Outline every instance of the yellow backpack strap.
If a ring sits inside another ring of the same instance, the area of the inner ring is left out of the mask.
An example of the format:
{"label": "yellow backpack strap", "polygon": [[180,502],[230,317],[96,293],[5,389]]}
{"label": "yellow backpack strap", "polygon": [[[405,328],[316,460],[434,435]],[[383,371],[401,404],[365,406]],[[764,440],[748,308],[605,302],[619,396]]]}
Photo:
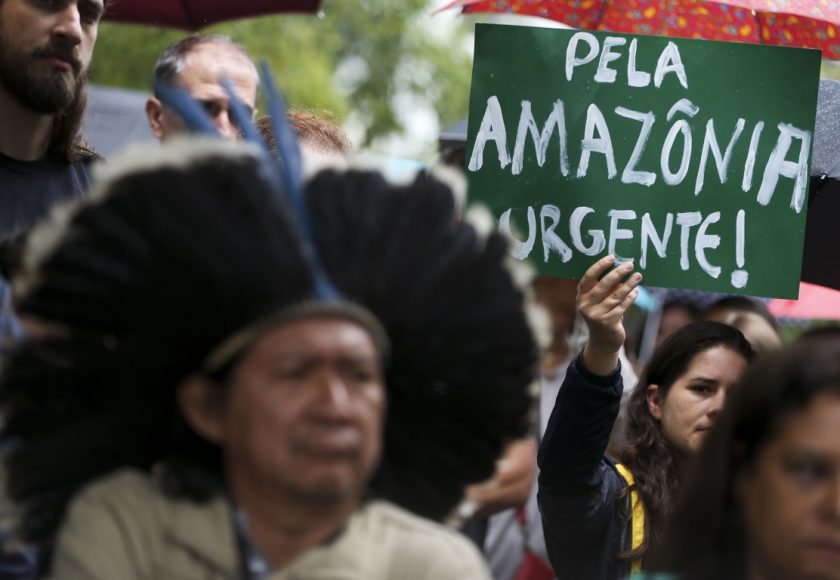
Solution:
{"label": "yellow backpack strap", "polygon": [[[637,491],[633,488],[630,493],[631,511],[631,550],[635,550],[641,547],[644,541],[645,527],[645,513]],[[618,472],[625,481],[628,487],[633,485],[635,481],[632,473],[622,464],[616,464],[615,466]],[[641,571],[641,559],[636,559],[631,562],[631,573],[636,573]]]}

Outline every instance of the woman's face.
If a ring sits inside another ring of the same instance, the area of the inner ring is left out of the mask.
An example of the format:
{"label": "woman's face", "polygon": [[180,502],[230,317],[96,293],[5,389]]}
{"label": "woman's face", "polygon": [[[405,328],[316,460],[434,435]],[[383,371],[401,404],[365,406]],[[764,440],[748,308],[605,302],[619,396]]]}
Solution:
{"label": "woman's face", "polygon": [[840,394],[824,393],[816,398],[802,411],[783,421],[779,433],[757,456],[752,466],[745,471],[739,479],[738,492],[746,520],[748,566],[749,578],[783,578],[787,580],[840,580]]}
{"label": "woman's face", "polygon": [[673,384],[663,400],[658,385],[649,385],[647,395],[648,407],[652,415],[660,421],[665,440],[681,454],[693,454],[698,450],[723,405],[728,391],[739,378],[747,367],[747,362],[741,355],[726,347],[717,346],[700,353],[693,358],[686,371]]}

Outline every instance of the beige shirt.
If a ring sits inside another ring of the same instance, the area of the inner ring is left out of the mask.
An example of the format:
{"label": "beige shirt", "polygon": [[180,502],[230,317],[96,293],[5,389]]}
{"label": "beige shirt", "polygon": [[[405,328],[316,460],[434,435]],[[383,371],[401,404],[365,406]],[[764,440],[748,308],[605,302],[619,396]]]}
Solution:
{"label": "beige shirt", "polygon": [[[91,484],[74,499],[59,534],[50,577],[56,580],[231,580],[239,578],[239,565],[230,504],[221,497],[203,505],[164,496],[149,475],[133,470],[123,470]],[[373,501],[360,506],[340,536],[332,543],[309,550],[284,569],[273,574],[270,580],[474,580],[490,580],[481,556],[469,541],[456,532],[430,521],[420,518],[385,501]]]}

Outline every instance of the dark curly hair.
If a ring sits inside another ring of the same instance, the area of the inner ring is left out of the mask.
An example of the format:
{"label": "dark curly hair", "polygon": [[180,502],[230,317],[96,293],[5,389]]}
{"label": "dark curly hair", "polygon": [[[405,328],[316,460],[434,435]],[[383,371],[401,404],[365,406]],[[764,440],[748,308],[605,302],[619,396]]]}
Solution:
{"label": "dark curly hair", "polygon": [[[651,414],[647,401],[647,385],[656,384],[663,400],[667,398],[670,388],[688,369],[696,356],[713,348],[722,347],[733,351],[749,362],[753,357],[752,348],[743,335],[733,327],[718,322],[694,322],[680,329],[667,338],[656,350],[643,371],[628,404],[627,443],[621,455],[621,462],[628,467],[633,474],[637,491],[645,509],[645,542],[639,549],[620,556],[634,559],[642,557],[652,545],[658,545],[662,538],[663,530],[671,514],[679,487],[681,474],[676,453],[663,435],[660,421]],[[631,491],[626,489],[620,501]]]}

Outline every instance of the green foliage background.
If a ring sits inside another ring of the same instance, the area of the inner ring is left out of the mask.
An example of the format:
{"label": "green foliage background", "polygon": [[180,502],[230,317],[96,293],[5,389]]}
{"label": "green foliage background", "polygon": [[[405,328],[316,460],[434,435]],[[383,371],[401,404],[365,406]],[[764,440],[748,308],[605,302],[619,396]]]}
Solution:
{"label": "green foliage background", "polygon": [[[202,32],[226,34],[244,45],[257,60],[266,58],[293,107],[330,111],[340,123],[353,111],[364,125],[365,133],[360,146],[367,146],[378,138],[401,133],[403,129],[394,107],[393,97],[398,94],[417,96],[435,109],[443,128],[465,115],[468,107],[471,61],[466,40],[475,18],[460,16],[451,34],[439,35],[431,29],[440,25],[441,19],[431,18],[418,25],[419,17],[431,11],[432,0],[323,0],[321,13],[317,16],[288,14],[231,22],[208,28]],[[186,34],[182,31],[149,27],[102,23],[90,80],[96,83],[148,91],[151,72],[158,56],[165,47]],[[840,79],[840,64],[824,60],[822,76]],[[336,83],[336,71],[350,70],[353,74],[339,75],[344,82]],[[434,144],[426,144],[433,151]]]}
{"label": "green foliage background", "polygon": [[[366,0],[360,3],[341,0],[324,0],[320,15],[277,15],[222,24],[201,31],[227,35],[244,45],[256,60],[266,59],[293,107],[330,111],[341,122],[352,109],[359,117],[366,129],[362,146],[370,144],[374,139],[403,131],[391,98],[398,93],[415,95],[429,103],[437,112],[442,127],[454,122],[466,113],[468,104],[471,60],[464,42],[467,24],[462,21],[445,42],[428,29],[416,25],[418,17],[429,11],[429,0]],[[150,27],[103,23],[100,28],[90,80],[95,83],[148,91],[151,72],[158,56],[166,46],[184,36],[185,32]],[[353,70],[352,79],[339,86],[334,74],[343,67]]]}
{"label": "green foliage background", "polygon": [[824,60],[823,61],[821,72],[821,77],[831,79],[840,80],[840,61]]}

